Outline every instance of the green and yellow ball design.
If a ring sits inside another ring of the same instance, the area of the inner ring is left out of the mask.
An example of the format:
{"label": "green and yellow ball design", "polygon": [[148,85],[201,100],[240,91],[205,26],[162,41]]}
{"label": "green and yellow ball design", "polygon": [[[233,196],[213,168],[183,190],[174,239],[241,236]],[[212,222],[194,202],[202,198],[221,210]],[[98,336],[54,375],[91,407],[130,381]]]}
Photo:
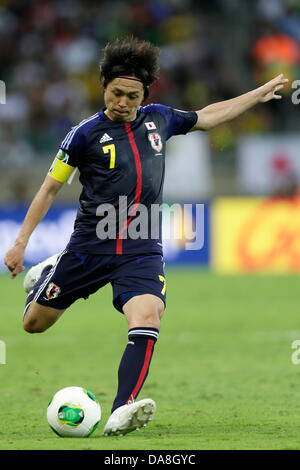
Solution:
{"label": "green and yellow ball design", "polygon": [[89,437],[96,430],[101,418],[101,407],[96,397],[88,390],[84,388],[76,386],[72,386],[61,389],[55,393],[51,399],[47,408],[47,418],[50,428],[58,435],[62,437]]}
{"label": "green and yellow ball design", "polygon": [[84,411],[82,407],[80,405],[72,403],[65,403],[59,408],[58,413],[58,418],[61,423],[64,424],[75,427],[77,426],[83,421],[84,417]]}

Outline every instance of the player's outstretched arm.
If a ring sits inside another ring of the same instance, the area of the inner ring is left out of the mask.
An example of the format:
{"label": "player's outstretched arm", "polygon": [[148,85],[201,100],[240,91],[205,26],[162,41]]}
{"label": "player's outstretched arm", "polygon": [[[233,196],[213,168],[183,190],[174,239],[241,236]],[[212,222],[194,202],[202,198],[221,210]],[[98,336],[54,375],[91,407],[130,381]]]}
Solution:
{"label": "player's outstretched arm", "polygon": [[19,233],[12,248],[6,253],[4,260],[5,264],[11,272],[11,278],[15,278],[17,274],[21,272],[25,269],[23,265],[25,249],[29,240],[30,236],[38,224],[43,218],[45,216],[62,184],[51,177],[47,175],[41,187],[34,198],[29,208]]}
{"label": "player's outstretched arm", "polygon": [[269,82],[249,92],[232,99],[216,103],[208,106],[198,111],[197,110],[198,119],[196,124],[192,130],[210,130],[218,125],[234,119],[252,107],[259,103],[264,103],[273,99],[280,99],[283,97],[277,93],[289,80],[285,78],[282,73]]}

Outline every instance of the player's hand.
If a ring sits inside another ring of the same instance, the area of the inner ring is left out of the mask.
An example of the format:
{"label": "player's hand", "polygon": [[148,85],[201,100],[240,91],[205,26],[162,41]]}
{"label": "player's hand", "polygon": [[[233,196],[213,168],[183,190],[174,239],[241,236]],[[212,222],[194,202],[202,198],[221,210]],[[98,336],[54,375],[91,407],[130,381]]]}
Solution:
{"label": "player's hand", "polygon": [[262,86],[256,89],[256,90],[258,94],[258,101],[264,103],[269,101],[273,99],[281,99],[282,97],[281,95],[275,94],[280,90],[281,90],[288,81],[288,79],[283,77],[285,76],[282,74],[278,75],[278,76],[266,83]]}
{"label": "player's hand", "polygon": [[11,272],[11,278],[15,278],[20,272],[24,271],[25,267],[23,266],[25,249],[22,246],[18,245],[14,245],[6,254],[4,260],[5,264]]}

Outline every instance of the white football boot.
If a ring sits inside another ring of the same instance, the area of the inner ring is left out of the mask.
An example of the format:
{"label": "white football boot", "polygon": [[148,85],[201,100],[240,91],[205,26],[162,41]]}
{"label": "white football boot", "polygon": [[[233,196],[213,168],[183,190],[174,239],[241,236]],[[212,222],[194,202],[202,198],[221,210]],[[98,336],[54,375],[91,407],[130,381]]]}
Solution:
{"label": "white football boot", "polygon": [[35,284],[41,276],[42,272],[45,267],[49,265],[53,266],[56,262],[57,259],[59,255],[59,253],[50,257],[29,269],[25,276],[23,285],[24,287],[25,292],[29,293]]}
{"label": "white football boot", "polygon": [[121,436],[134,430],[138,430],[142,427],[146,426],[148,422],[152,420],[154,414],[156,409],[156,405],[154,401],[148,398],[149,399],[143,399],[134,403],[123,405],[116,409],[109,418],[104,428],[104,436]]}

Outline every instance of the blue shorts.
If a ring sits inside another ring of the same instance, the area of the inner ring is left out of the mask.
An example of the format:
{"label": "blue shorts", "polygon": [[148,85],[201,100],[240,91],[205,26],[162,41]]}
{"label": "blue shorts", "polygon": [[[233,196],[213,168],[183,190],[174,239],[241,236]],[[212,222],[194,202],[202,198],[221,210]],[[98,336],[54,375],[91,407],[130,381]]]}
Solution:
{"label": "blue shorts", "polygon": [[94,255],[64,250],[59,256],[56,263],[38,282],[34,300],[39,304],[57,309],[66,309],[78,299],[82,298],[86,299],[106,284],[111,283],[113,290],[113,306],[123,314],[122,306],[134,295],[152,294],[162,299],[166,304],[166,286],[163,257],[159,254],[138,255],[134,254],[126,255]]}

